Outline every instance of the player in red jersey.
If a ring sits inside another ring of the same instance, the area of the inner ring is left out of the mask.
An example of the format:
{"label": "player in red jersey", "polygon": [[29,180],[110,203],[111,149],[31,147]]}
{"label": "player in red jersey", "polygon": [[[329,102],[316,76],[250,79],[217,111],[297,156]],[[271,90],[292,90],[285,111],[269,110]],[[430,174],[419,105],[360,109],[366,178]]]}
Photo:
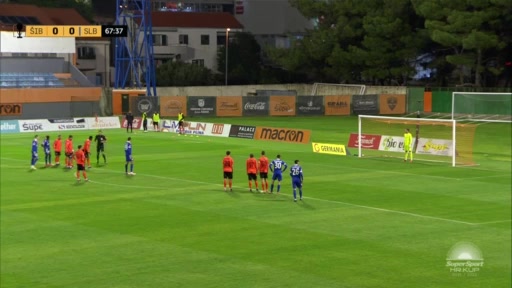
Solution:
{"label": "player in red jersey", "polygon": [[232,191],[232,187],[233,171],[234,163],[233,159],[230,155],[230,151],[227,151],[223,161],[224,187],[224,191],[227,191],[227,185],[229,182],[229,187],[231,193]]}
{"label": "player in red jersey", "polygon": [[53,144],[53,148],[55,155],[55,164],[56,166],[60,165],[60,159],[62,146],[61,135],[58,135],[57,139],[55,140]]}
{"label": "player in red jersey", "polygon": [[254,181],[256,192],[259,192],[258,185],[257,176],[258,164],[256,159],[255,159],[253,154],[251,153],[249,157],[246,162],[246,167],[250,192],[252,192],[252,182]]}
{"label": "player in red jersey", "polygon": [[73,166],[73,155],[74,151],[73,148],[73,144],[72,140],[73,136],[71,135],[69,135],[69,136],[65,143],[65,148],[66,164],[66,168],[67,168],[71,169]]}
{"label": "player in red jersey", "polygon": [[87,138],[84,144],[83,151],[85,156],[87,167],[88,168],[90,169],[91,167],[90,161],[91,149],[90,151],[91,142],[93,138],[93,136],[89,136],[88,140]]}
{"label": "player in red jersey", "polygon": [[80,145],[78,145],[78,149],[74,155],[74,156],[76,160],[77,168],[76,177],[77,181],[81,181],[80,176],[80,172],[82,172],[83,176],[85,181],[88,181],[87,175],[85,169],[85,160],[86,160],[84,151],[82,150],[82,146]]}
{"label": "player in red jersey", "polygon": [[260,176],[261,182],[262,192],[265,193],[268,191],[268,180],[267,182],[268,177],[269,161],[267,157],[265,155],[265,151],[261,151],[261,156],[258,161],[258,165]]}

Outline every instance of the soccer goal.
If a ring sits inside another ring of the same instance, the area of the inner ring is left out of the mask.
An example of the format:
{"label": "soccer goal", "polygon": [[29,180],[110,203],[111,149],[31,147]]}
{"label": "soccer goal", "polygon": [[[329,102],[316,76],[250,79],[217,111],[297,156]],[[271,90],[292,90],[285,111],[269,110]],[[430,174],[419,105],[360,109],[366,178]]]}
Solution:
{"label": "soccer goal", "polygon": [[413,136],[413,147],[414,161],[426,161],[451,163],[452,166],[475,165],[473,158],[473,144],[476,127],[474,124],[463,124],[453,119],[409,118],[366,115],[359,115],[358,122],[358,130],[356,146],[358,149],[358,157],[383,157],[404,158],[404,133],[408,128]]}
{"label": "soccer goal", "polygon": [[451,119],[455,119],[460,120],[476,122],[499,122],[508,123],[512,122],[512,93],[495,93],[473,92],[452,92],[452,106]]}

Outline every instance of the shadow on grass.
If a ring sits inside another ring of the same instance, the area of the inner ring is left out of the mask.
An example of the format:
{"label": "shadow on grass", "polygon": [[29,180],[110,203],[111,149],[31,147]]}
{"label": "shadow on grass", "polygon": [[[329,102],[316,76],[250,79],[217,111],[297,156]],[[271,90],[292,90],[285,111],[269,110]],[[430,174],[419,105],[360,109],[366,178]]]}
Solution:
{"label": "shadow on grass", "polygon": [[316,208],[308,203],[307,201],[303,199],[304,200],[298,200],[297,203],[300,207],[305,209],[312,210],[316,210]]}

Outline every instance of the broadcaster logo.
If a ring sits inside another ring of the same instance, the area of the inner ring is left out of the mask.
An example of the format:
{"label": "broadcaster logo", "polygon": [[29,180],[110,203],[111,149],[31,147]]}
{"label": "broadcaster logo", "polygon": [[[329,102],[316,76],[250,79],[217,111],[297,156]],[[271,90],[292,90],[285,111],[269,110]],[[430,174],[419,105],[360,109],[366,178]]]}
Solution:
{"label": "broadcaster logo", "polygon": [[446,267],[448,268],[450,273],[454,276],[477,276],[484,264],[483,256],[481,250],[474,244],[470,242],[459,242],[452,246],[447,255],[446,262]]}

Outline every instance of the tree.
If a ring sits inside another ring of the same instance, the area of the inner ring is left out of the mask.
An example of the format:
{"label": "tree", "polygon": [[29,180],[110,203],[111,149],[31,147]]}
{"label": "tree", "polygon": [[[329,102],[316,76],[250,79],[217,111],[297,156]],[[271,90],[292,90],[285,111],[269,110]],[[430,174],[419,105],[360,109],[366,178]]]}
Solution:
{"label": "tree", "polygon": [[201,86],[216,85],[213,74],[212,71],[202,66],[195,64],[186,63],[178,61],[168,61],[158,67],[156,71],[157,85],[160,86]]}
{"label": "tree", "polygon": [[497,55],[508,45],[510,45],[510,40],[503,37],[506,32],[503,28],[507,26],[510,31],[511,24],[512,2],[508,0],[453,0],[449,1],[437,0],[412,0],[417,13],[425,18],[425,25],[429,32],[431,39],[452,51],[445,57],[446,61],[458,67],[459,83],[463,85],[468,70],[473,70],[475,86],[481,86],[481,76],[483,72],[490,71],[496,74],[501,74],[500,70],[493,69],[486,64],[496,60],[492,55]]}
{"label": "tree", "polygon": [[41,7],[64,8],[73,8],[87,20],[93,23],[93,8],[91,2],[87,0],[10,0],[9,3],[24,4],[35,5]]}
{"label": "tree", "polygon": [[290,50],[278,50],[272,51],[273,58],[287,69],[307,72],[317,81],[342,82],[358,82],[362,81],[404,83],[409,76],[413,73],[412,64],[420,53],[422,47],[428,39],[422,29],[423,23],[416,18],[410,0],[373,0],[363,1],[347,0],[329,1],[301,0],[289,0],[305,17],[315,20],[317,24],[315,29],[310,31],[303,40],[298,40]]}
{"label": "tree", "polygon": [[[252,34],[244,32],[237,32],[229,39],[228,56],[228,83],[234,85],[253,84],[258,83],[261,69],[261,49],[258,43]],[[218,69],[220,74],[225,78],[225,71],[226,47],[221,47],[218,51],[217,59]]]}

